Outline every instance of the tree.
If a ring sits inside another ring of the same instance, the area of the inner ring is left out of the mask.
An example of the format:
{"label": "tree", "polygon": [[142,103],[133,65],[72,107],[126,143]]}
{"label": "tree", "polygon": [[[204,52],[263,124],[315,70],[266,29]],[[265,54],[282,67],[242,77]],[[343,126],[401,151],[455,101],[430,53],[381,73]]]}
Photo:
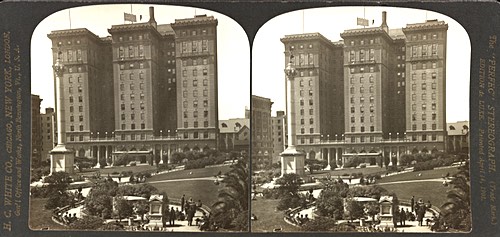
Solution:
{"label": "tree", "polygon": [[343,195],[347,195],[348,188],[347,184],[340,183],[333,181],[325,181],[324,184],[324,188],[321,192],[316,201],[316,207],[320,216],[333,218],[336,220],[340,220],[343,216],[344,211],[343,200]]}
{"label": "tree", "polygon": [[84,216],[83,218],[79,218],[69,225],[71,229],[82,230],[96,230],[103,226],[103,219],[100,218],[95,216]]}
{"label": "tree", "polygon": [[48,184],[47,191],[49,198],[45,204],[45,208],[49,209],[53,209],[57,207],[61,207],[69,204],[71,200],[70,199],[70,195],[66,192],[69,185],[71,181],[71,178],[68,173],[64,172],[53,172],[52,175],[45,177],[44,182]]}
{"label": "tree", "polygon": [[367,209],[366,213],[371,216],[373,221],[375,220],[375,216],[379,213],[380,213],[380,204],[377,202],[369,202],[365,205],[366,211]]}
{"label": "tree", "polygon": [[116,191],[116,195],[123,196],[138,196],[143,197],[147,199],[151,196],[152,193],[157,193],[158,189],[155,187],[149,184],[145,183],[141,184],[131,185],[122,186],[118,187]]}
{"label": "tree", "polygon": [[346,204],[346,209],[350,220],[358,219],[362,217],[364,217],[365,212],[364,211],[364,206],[359,202],[351,198],[348,198],[345,200]]}
{"label": "tree", "polygon": [[109,218],[111,214],[112,207],[112,197],[116,195],[116,189],[119,185],[113,181],[105,181],[107,182],[100,183],[93,187],[89,193],[86,199],[85,203],[85,207],[91,215],[97,216],[101,216],[104,218]]}
{"label": "tree", "polygon": [[229,171],[221,182],[225,187],[218,192],[218,201],[212,205],[212,211],[213,218],[210,218],[219,224],[224,228],[246,228],[247,231],[248,226],[233,226],[233,221],[238,218],[239,214],[245,212],[248,214],[248,199],[249,195],[248,191],[250,182],[250,178],[249,171],[246,159],[240,159],[236,164],[232,165],[232,169]]}
{"label": "tree", "polygon": [[449,184],[453,186],[453,189],[448,191],[447,196],[447,200],[441,207],[443,219],[442,220],[448,224],[452,228],[467,231],[471,230],[471,213],[470,206],[471,208],[470,191],[470,185],[469,162],[467,161],[464,166],[461,166],[455,177]]}
{"label": "tree", "polygon": [[148,202],[135,202],[134,205],[135,213],[141,217],[141,222],[145,221],[144,220],[144,215],[149,212],[149,206]]}
{"label": "tree", "polygon": [[116,213],[118,216],[119,220],[123,219],[121,218],[126,218],[132,216],[133,212],[133,206],[126,200],[121,197],[116,197],[114,201],[114,205],[115,207]]}

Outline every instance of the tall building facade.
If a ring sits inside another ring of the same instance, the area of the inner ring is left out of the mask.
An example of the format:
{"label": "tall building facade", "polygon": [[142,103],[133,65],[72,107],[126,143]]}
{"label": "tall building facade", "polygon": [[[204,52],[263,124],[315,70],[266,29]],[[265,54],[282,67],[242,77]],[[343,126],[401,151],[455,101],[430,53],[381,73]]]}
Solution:
{"label": "tall building facade", "polygon": [[31,160],[33,164],[39,164],[42,160],[42,136],[43,130],[40,122],[41,118],[40,111],[40,106],[42,99],[37,95],[31,94],[31,126],[32,130],[31,145]]}
{"label": "tall building facade", "polygon": [[252,95],[251,100],[251,137],[252,135],[251,144],[252,148],[251,152],[253,162],[258,165],[269,165],[272,163],[273,145],[272,139],[271,120],[271,110],[273,102],[268,98]]}
{"label": "tall building facade", "polygon": [[[404,28],[390,29],[387,23],[387,13],[383,12],[381,26],[345,30],[339,34],[343,41],[332,43],[318,33],[308,34],[288,35],[281,39],[285,47],[285,63],[288,63],[290,52],[295,55],[293,64],[298,72],[296,88],[300,88],[295,96],[301,101],[297,106],[298,142],[299,147],[306,151],[308,158],[337,158],[355,155],[398,157],[404,153],[446,151],[446,63],[447,25],[444,21],[428,20],[422,23],[408,24]],[[310,134],[318,128],[317,137],[323,141],[302,139],[309,126]],[[324,95],[324,100],[317,101],[315,94]],[[319,56],[311,50],[320,45]],[[317,88],[312,87],[317,81],[321,85]],[[331,127],[327,120],[333,121]],[[319,127],[311,126],[317,122]],[[322,84],[322,80],[330,82]],[[308,117],[307,109],[311,110]],[[342,130],[335,127],[342,126]]]}
{"label": "tall building facade", "polygon": [[41,135],[42,135],[41,140],[42,144],[41,159],[42,161],[46,161],[50,160],[50,155],[49,153],[54,147],[57,142],[55,112],[53,108],[46,108],[45,113],[41,114],[40,113]]}
{"label": "tall building facade", "polygon": [[65,138],[67,144],[77,151],[77,156],[104,158],[111,162],[117,155],[127,154],[159,157],[169,156],[170,152],[209,149],[217,149],[218,137],[217,54],[217,19],[211,16],[201,15],[186,19],[177,20],[170,24],[157,24],[153,10],[151,6],[149,21],[140,23],[115,25],[108,29],[110,36],[100,37],[85,29],[75,29],[52,31],[48,36],[52,41],[53,59],[61,58],[64,65],[61,96],[65,99],[61,105],[66,112],[65,118],[61,118],[66,131]]}
{"label": "tall building facade", "polygon": [[281,39],[285,47],[285,65],[288,65],[290,58],[290,53],[293,54],[291,65],[298,71],[294,81],[296,90],[294,97],[299,98],[298,108],[296,108],[297,114],[295,123],[298,125],[296,130],[298,144],[311,144],[318,143],[323,136],[338,134],[343,133],[344,113],[342,106],[344,102],[344,94],[343,90],[344,86],[342,63],[343,48],[341,44],[332,42],[319,33],[312,33],[308,34],[288,35]]}

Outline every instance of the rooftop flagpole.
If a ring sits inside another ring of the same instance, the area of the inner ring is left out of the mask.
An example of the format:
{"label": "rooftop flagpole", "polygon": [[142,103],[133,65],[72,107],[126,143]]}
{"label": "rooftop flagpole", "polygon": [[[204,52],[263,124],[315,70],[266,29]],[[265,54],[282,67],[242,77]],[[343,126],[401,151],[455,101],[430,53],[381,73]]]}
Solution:
{"label": "rooftop flagpole", "polygon": [[72,10],[68,9],[69,23],[69,28],[72,29],[71,18],[71,11]]}

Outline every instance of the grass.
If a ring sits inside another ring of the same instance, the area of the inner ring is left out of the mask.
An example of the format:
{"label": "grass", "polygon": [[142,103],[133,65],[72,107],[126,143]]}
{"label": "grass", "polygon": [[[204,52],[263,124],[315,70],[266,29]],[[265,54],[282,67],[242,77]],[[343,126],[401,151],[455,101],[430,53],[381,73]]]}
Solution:
{"label": "grass", "polygon": [[155,186],[158,190],[166,192],[169,198],[180,199],[182,196],[182,194],[185,194],[187,200],[192,197],[194,201],[201,200],[205,205],[210,206],[217,201],[218,190],[223,187],[220,185],[214,185],[213,181],[207,180],[195,180],[191,181],[168,182],[164,183],[154,183],[150,185]]}
{"label": "grass", "polygon": [[296,232],[301,230],[298,227],[291,225],[284,221],[284,211],[276,211],[275,209],[278,204],[279,200],[277,199],[265,199],[259,198],[251,202],[251,212],[257,216],[257,220],[251,222],[251,228],[252,232],[271,232],[277,228],[282,228],[282,232]]}
{"label": "grass", "polygon": [[230,165],[226,165],[228,166],[210,167],[198,169],[185,170],[175,171],[167,173],[156,175],[148,179],[148,181],[154,181],[165,180],[178,179],[195,178],[208,177],[212,177],[218,174],[219,170],[223,174],[231,170]]}
{"label": "grass", "polygon": [[[454,174],[459,170],[455,167],[451,167],[449,168],[433,170],[421,171],[415,172],[411,172],[395,175],[384,177],[376,182],[380,183],[384,183],[400,181],[414,180],[431,179],[442,178],[442,175],[447,175],[445,174],[450,173],[450,176]],[[419,173],[423,174],[419,177],[418,175]]]}
{"label": "grass", "polygon": [[424,202],[431,201],[431,204],[440,207],[447,199],[446,197],[448,189],[449,190],[453,188],[449,186],[445,187],[439,182],[418,182],[414,183],[388,184],[378,184],[382,187],[386,189],[390,192],[396,193],[397,197],[400,199],[410,200],[413,194],[417,202],[421,197]]}
{"label": "grass", "polygon": [[30,198],[29,227],[33,230],[40,230],[43,228],[49,228],[50,230],[59,229],[67,229],[66,227],[58,224],[51,220],[52,210],[46,210],[44,206],[47,200],[47,199],[34,198]]}

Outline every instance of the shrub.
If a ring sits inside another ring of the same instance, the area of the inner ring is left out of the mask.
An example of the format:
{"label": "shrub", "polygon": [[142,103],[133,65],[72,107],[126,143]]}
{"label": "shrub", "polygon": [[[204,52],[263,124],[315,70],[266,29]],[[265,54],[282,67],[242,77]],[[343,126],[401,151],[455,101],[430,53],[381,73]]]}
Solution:
{"label": "shrub", "polygon": [[134,162],[131,162],[130,165],[131,166],[135,166],[138,165]]}
{"label": "shrub", "polygon": [[360,163],[359,168],[366,168],[366,164],[361,164]]}
{"label": "shrub", "polygon": [[121,174],[117,171],[115,171],[110,174],[115,175]]}

